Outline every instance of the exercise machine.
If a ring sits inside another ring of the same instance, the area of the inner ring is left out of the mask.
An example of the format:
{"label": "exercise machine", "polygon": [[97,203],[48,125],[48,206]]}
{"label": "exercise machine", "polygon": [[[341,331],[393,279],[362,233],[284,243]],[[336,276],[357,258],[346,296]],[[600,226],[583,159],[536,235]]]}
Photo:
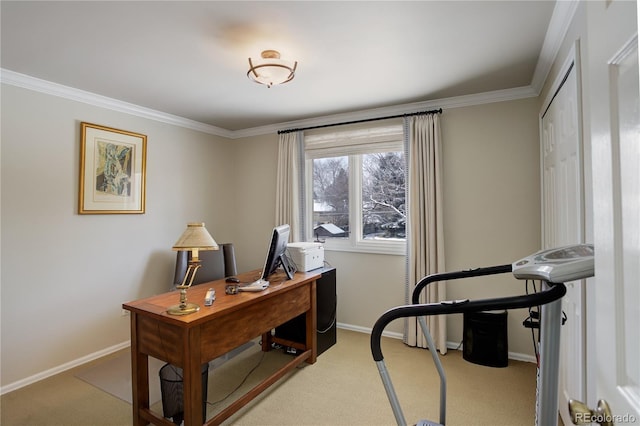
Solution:
{"label": "exercise machine", "polygon": [[[381,349],[381,337],[386,326],[395,319],[416,317],[426,341],[440,378],[440,405],[439,422],[424,420],[417,421],[418,426],[446,425],[446,376],[427,326],[426,316],[539,307],[540,311],[540,353],[537,372],[536,407],[535,424],[541,426],[557,425],[558,413],[558,382],[560,339],[560,329],[562,322],[561,298],[567,293],[564,283],[594,276],[594,247],[590,244],[579,244],[540,251],[510,264],[478,268],[454,272],[434,274],[422,278],[416,285],[413,291],[411,304],[392,308],[379,317],[373,328],[371,336],[371,350],[397,423],[400,426],[407,424],[391,380]],[[433,303],[419,303],[420,295],[426,286],[434,282],[455,280],[506,273],[511,273],[518,280],[541,280],[541,291],[515,296],[472,300],[466,299]]]}

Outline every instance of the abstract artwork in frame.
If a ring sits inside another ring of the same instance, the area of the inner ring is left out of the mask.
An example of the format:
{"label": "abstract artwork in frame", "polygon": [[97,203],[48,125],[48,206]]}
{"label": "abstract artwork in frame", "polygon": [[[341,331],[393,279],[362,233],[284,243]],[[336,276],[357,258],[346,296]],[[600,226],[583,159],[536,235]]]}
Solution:
{"label": "abstract artwork in frame", "polygon": [[88,123],[82,121],[81,126],[80,168],[79,214],[141,214],[145,212],[146,146],[147,139],[145,135]]}

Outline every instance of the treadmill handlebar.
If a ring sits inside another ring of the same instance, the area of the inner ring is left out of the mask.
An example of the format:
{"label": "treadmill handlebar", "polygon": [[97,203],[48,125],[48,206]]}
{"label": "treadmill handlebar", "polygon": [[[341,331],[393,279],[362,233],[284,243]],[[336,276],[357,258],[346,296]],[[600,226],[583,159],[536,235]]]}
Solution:
{"label": "treadmill handlebar", "polygon": [[[404,305],[392,308],[386,312],[376,321],[371,334],[371,350],[374,360],[378,362],[384,359],[381,349],[381,339],[382,333],[388,324],[394,320],[401,318],[448,314],[524,308],[539,306],[550,303],[563,297],[566,293],[566,286],[562,283],[549,284],[549,288],[541,292],[525,295],[467,301],[463,303],[448,304],[440,302],[436,303]],[[492,267],[499,271],[482,273],[491,268],[481,268],[480,275],[488,275],[492,273],[508,272],[500,269],[510,265],[506,265],[499,267]],[[438,274],[438,280],[454,279],[453,275],[463,273],[467,271],[448,274]],[[455,278],[478,276],[477,268],[474,274],[457,276]],[[434,280],[424,283],[425,285]]]}
{"label": "treadmill handlebar", "polygon": [[477,268],[453,272],[432,274],[421,279],[416,285],[413,291],[412,298],[412,304],[420,304],[419,298],[422,291],[426,286],[434,282],[473,277],[498,274],[503,273],[511,273],[513,268],[511,264],[507,264],[503,265]]}

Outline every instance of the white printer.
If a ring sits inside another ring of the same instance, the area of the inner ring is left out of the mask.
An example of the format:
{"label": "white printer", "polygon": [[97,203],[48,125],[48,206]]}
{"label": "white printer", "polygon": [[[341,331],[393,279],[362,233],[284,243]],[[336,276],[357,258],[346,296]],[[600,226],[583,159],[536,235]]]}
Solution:
{"label": "white printer", "polygon": [[298,271],[304,272],[319,268],[324,265],[324,248],[321,243],[307,242],[296,242],[287,244],[288,255],[293,261],[297,267]]}

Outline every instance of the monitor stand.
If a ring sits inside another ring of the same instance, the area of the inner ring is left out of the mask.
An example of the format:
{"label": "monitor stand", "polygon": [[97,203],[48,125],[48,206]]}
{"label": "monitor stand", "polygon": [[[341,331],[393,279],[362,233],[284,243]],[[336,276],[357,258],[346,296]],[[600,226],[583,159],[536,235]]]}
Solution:
{"label": "monitor stand", "polygon": [[293,279],[294,275],[294,271],[285,254],[281,254],[283,255],[280,255],[280,262],[289,280]]}
{"label": "monitor stand", "polygon": [[[264,290],[269,287],[270,283],[269,281],[262,278],[260,278],[253,282],[243,285],[238,286],[238,291],[244,291],[255,292]],[[289,280],[293,279],[294,275],[294,271],[289,262],[286,256],[283,254],[279,257],[279,261],[287,276]]]}

